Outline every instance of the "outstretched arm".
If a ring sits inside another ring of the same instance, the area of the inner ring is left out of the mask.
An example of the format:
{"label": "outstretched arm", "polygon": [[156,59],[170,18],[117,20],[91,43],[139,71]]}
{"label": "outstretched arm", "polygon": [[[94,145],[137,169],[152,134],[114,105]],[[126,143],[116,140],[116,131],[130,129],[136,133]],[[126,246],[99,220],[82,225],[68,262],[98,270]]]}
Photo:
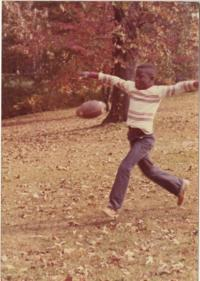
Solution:
{"label": "outstretched arm", "polygon": [[91,72],[85,71],[87,72],[83,72],[79,75],[83,78],[94,78],[99,80],[103,83],[110,86],[115,86],[119,88],[123,91],[127,93],[128,95],[130,92],[130,90],[133,85],[134,82],[130,81],[127,81],[120,78],[116,76],[112,75],[105,74],[101,72]]}
{"label": "outstretched arm", "polygon": [[98,79],[99,73],[95,72],[91,72],[85,71],[86,72],[81,72],[80,75],[81,78],[87,78],[85,79],[90,78]]}
{"label": "outstretched arm", "polygon": [[187,81],[179,82],[174,85],[168,86],[166,88],[165,95],[168,96],[172,96],[176,94],[179,94],[187,92],[197,91],[199,87],[199,81],[197,80],[190,80],[192,81]]}

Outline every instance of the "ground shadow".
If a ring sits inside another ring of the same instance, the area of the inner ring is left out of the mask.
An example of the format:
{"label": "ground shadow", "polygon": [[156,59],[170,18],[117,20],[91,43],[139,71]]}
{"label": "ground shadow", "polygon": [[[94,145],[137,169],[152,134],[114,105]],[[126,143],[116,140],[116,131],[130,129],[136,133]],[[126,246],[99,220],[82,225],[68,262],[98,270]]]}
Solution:
{"label": "ground shadow", "polygon": [[50,229],[57,230],[61,230],[66,229],[64,230],[75,229],[82,229],[92,226],[90,227],[95,227],[99,228],[105,225],[112,224],[117,224],[117,221],[113,220],[109,218],[96,218],[98,219],[90,218],[92,219],[87,219],[87,222],[69,221],[64,221],[62,220],[58,221],[54,221],[48,220],[48,223],[45,221],[38,222],[33,224],[34,223],[30,223],[11,225],[4,225],[2,228],[2,233],[3,235],[7,234],[26,233],[41,233],[41,231],[50,230]]}
{"label": "ground shadow", "polygon": [[[62,121],[67,120],[65,121],[72,119],[73,119],[76,117],[73,115],[66,117],[53,118],[49,119],[43,118],[38,118],[30,120],[24,120],[19,119],[13,120],[3,120],[2,123],[2,127],[4,127],[19,126],[23,125],[35,123],[45,122]],[[28,119],[28,117],[24,117],[26,118]]]}
{"label": "ground shadow", "polygon": [[[116,219],[112,219],[107,217],[103,217],[99,215],[95,216],[90,216],[84,219],[83,218],[79,218],[72,220],[55,220],[41,221],[36,222],[26,223],[11,225],[6,225],[2,226],[2,235],[9,234],[13,234],[20,233],[29,234],[31,233],[38,234],[48,229],[48,232],[53,229],[54,231],[76,229],[82,229],[90,227],[95,228],[93,227],[100,228],[104,226],[110,226],[110,228],[115,228],[119,224],[124,223],[131,222],[136,225],[138,220],[143,219],[149,212],[157,216],[156,217],[161,219],[163,216],[163,212],[166,213],[165,208],[159,210],[159,215],[157,207],[152,207],[154,208],[142,209],[136,213],[132,210],[126,210]],[[169,210],[176,210],[178,207],[173,207]],[[182,221],[181,216],[177,221]]]}

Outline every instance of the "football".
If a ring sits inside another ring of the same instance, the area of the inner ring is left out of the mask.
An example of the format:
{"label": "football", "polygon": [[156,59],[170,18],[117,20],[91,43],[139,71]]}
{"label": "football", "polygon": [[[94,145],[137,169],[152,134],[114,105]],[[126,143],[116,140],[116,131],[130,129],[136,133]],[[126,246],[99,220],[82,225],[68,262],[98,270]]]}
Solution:
{"label": "football", "polygon": [[95,100],[90,100],[85,102],[78,107],[76,111],[76,115],[83,118],[94,118],[99,116],[105,112],[106,108],[106,104],[104,102]]}

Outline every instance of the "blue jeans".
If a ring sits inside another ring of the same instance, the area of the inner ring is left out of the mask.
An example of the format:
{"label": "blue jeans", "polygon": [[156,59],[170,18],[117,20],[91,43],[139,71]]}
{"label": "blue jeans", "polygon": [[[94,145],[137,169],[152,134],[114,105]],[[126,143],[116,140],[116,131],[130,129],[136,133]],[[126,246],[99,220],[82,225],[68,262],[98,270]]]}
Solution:
{"label": "blue jeans", "polygon": [[183,180],[175,176],[171,175],[157,167],[153,165],[148,156],[149,151],[151,150],[154,144],[155,140],[153,135],[138,134],[134,134],[134,129],[133,133],[130,137],[130,133],[128,136],[131,146],[130,150],[127,155],[121,163],[118,169],[116,177],[109,197],[110,201],[109,206],[115,210],[121,208],[127,190],[131,169],[137,164],[145,176],[171,193],[177,196],[179,194],[183,181]]}

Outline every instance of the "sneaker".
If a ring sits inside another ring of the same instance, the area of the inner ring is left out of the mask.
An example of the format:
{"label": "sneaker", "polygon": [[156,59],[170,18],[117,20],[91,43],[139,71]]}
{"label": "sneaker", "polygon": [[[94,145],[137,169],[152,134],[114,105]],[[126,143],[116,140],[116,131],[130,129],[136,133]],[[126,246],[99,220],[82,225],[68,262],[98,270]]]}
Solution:
{"label": "sneaker", "polygon": [[109,207],[107,207],[103,209],[103,213],[107,215],[109,217],[113,219],[116,219],[118,216],[119,215],[116,210],[113,209]]}
{"label": "sneaker", "polygon": [[190,181],[185,179],[183,179],[183,185],[182,183],[181,189],[177,197],[178,197],[177,204],[178,206],[182,205],[183,201],[184,201],[184,197],[186,189],[189,187],[190,183]]}

